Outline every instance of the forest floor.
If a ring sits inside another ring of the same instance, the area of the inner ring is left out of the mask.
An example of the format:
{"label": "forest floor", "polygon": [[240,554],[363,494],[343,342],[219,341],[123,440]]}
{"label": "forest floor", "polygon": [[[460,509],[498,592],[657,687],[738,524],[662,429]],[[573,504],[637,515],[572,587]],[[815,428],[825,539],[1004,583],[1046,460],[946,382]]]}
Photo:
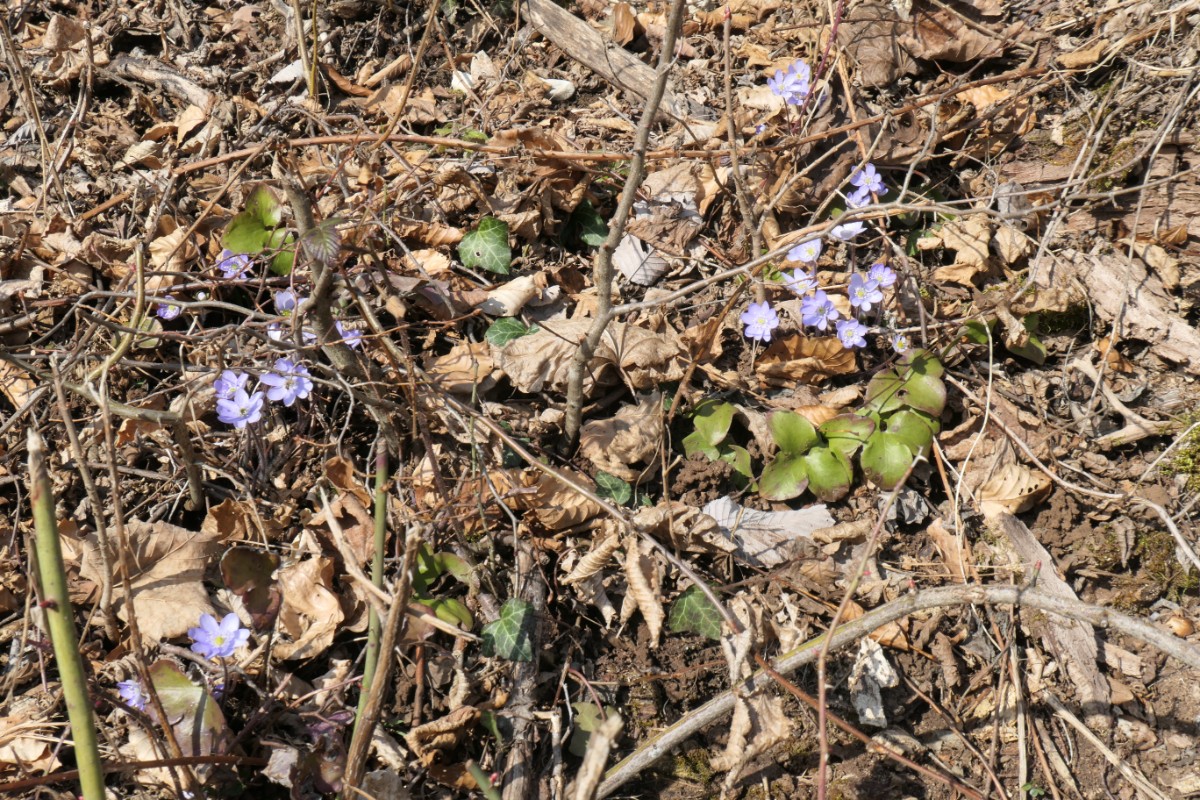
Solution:
{"label": "forest floor", "polygon": [[[513,0],[125,0],[8,2],[0,46],[0,795],[74,798],[78,757],[47,619],[73,617],[108,789],[119,797],[639,798],[1184,798],[1200,796],[1200,570],[1196,502],[1200,495],[1200,0],[732,0],[731,4]],[[32,500],[39,469],[49,476],[71,603],[64,609],[37,587]],[[380,635],[385,653],[366,690],[362,673]]]}

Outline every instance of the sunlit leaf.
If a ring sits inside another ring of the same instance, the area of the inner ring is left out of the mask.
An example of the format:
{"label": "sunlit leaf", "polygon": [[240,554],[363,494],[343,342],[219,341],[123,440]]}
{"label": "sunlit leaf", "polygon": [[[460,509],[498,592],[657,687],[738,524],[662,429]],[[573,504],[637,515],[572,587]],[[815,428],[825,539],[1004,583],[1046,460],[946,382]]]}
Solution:
{"label": "sunlit leaf", "polygon": [[459,257],[467,268],[479,268],[499,274],[508,274],[512,258],[508,240],[508,227],[506,223],[493,217],[485,217],[480,222],[476,229],[464,235],[458,247]]}
{"label": "sunlit leaf", "polygon": [[799,455],[805,452],[820,440],[815,427],[804,417],[791,411],[778,411],[769,416],[768,425],[775,443],[781,452],[791,455]]}
{"label": "sunlit leaf", "polygon": [[485,625],[482,630],[483,652],[486,657],[495,655],[510,661],[533,661],[533,653],[530,635],[534,620],[533,607],[527,602],[511,598],[501,609],[499,619]]}
{"label": "sunlit leaf", "polygon": [[846,496],[853,482],[853,468],[843,453],[831,447],[814,447],[801,458],[808,480],[808,490],[823,502],[834,502]]}
{"label": "sunlit leaf", "polygon": [[712,460],[718,459],[720,455],[717,449],[728,434],[736,408],[728,402],[709,398],[698,403],[691,415],[695,430],[684,438],[682,442],[686,455],[690,457],[698,452],[703,453]]}
{"label": "sunlit leaf", "polygon": [[597,493],[600,497],[608,499],[619,506],[625,506],[632,498],[632,488],[628,483],[615,476],[603,471],[597,471],[594,476],[597,488]]}
{"label": "sunlit leaf", "polygon": [[792,499],[803,493],[809,483],[802,458],[797,455],[783,454],[765,467],[758,483],[760,495],[766,499],[779,501]]}
{"label": "sunlit leaf", "polygon": [[876,426],[872,420],[864,417],[852,414],[841,414],[830,419],[820,425],[817,431],[828,441],[829,446],[847,456],[852,456],[874,431]]}
{"label": "sunlit leaf", "polygon": [[895,436],[907,445],[913,453],[924,453],[931,443],[934,435],[936,422],[925,415],[913,410],[901,410],[887,419],[887,432]]}
{"label": "sunlit leaf", "polygon": [[890,490],[894,488],[902,481],[914,458],[913,452],[899,437],[884,431],[878,431],[869,438],[864,448],[860,460],[864,473],[870,481],[884,489]]}
{"label": "sunlit leaf", "polygon": [[698,585],[692,584],[675,601],[669,614],[668,623],[670,631],[695,633],[714,640],[720,640],[723,620],[720,613]]}
{"label": "sunlit leaf", "polygon": [[486,340],[495,347],[502,348],[512,341],[533,332],[537,327],[527,326],[519,319],[512,317],[503,317],[497,319],[489,326],[484,335]]}

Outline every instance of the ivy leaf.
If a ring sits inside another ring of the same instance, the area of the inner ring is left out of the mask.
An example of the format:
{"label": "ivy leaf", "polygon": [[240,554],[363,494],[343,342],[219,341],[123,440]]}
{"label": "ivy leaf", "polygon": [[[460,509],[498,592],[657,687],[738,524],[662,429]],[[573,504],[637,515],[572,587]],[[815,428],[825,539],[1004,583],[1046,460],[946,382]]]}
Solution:
{"label": "ivy leaf", "polygon": [[772,414],[768,420],[768,425],[775,443],[782,452],[791,455],[800,455],[819,442],[820,437],[811,422],[797,413],[786,411],[780,411]]}
{"label": "ivy leaf", "polygon": [[913,452],[904,441],[894,434],[878,430],[867,442],[861,455],[861,463],[864,473],[868,479],[885,490],[894,489],[901,482],[914,458]]}
{"label": "ivy leaf", "polygon": [[531,604],[520,600],[510,599],[501,609],[500,618],[484,626],[482,630],[483,652],[485,656],[497,655],[507,660],[528,662],[533,660],[533,652],[530,637],[534,616]]}
{"label": "ivy leaf", "polygon": [[589,201],[585,200],[577,206],[570,219],[570,224],[576,227],[580,241],[589,246],[596,247],[602,245],[608,236],[609,230],[607,223],[592,206]]}
{"label": "ivy leaf", "polygon": [[780,501],[792,499],[803,493],[809,484],[802,456],[783,454],[765,467],[759,481],[759,493],[764,499]]}
{"label": "ivy leaf", "polygon": [[463,236],[458,248],[459,255],[464,265],[470,268],[481,268],[488,271],[505,275],[509,273],[512,257],[508,239],[508,227],[506,223],[493,217],[485,217],[480,222],[476,229]]}
{"label": "ivy leaf", "polygon": [[485,339],[494,346],[502,348],[510,342],[535,331],[537,326],[527,326],[519,319],[512,317],[503,317],[495,320],[485,332]]}
{"label": "ivy leaf", "polygon": [[618,506],[625,506],[632,498],[632,488],[628,483],[615,476],[603,471],[597,471],[594,477],[597,488],[597,493],[600,497],[609,499]]}
{"label": "ivy leaf", "polygon": [[671,631],[695,633],[714,640],[720,640],[723,620],[719,612],[699,586],[693,584],[678,597],[671,608],[668,624]]}

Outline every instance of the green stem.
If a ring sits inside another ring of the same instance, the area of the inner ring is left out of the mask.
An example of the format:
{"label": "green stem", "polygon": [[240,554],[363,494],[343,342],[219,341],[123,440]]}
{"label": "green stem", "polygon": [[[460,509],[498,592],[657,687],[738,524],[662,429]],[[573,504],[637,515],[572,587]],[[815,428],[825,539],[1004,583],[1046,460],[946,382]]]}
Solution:
{"label": "green stem", "polygon": [[82,796],[87,800],[105,800],[104,778],[83,663],[78,644],[67,587],[67,581],[55,515],[55,502],[46,466],[43,440],[32,428],[28,435],[28,457],[31,483],[29,492],[34,522],[41,599],[59,672],[74,744]]}
{"label": "green stem", "polygon": [[[372,583],[378,588],[383,589],[383,565],[385,553],[387,496],[385,489],[387,478],[387,450],[381,447],[376,458],[374,513],[374,550],[371,575]],[[369,612],[368,638],[360,696],[357,710],[356,719],[361,719],[369,694],[369,688],[373,679],[378,658],[382,624],[378,614],[372,605]]]}
{"label": "green stem", "polygon": [[487,800],[501,800],[501,796],[492,784],[487,774],[480,768],[474,760],[468,762],[467,767],[469,772],[472,776],[481,792]]}

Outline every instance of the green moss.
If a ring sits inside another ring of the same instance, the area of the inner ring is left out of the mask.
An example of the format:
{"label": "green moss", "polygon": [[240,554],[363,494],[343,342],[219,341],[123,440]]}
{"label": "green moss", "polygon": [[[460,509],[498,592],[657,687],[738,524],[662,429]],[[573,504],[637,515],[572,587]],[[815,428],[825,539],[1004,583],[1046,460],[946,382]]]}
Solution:
{"label": "green moss", "polygon": [[[1200,428],[1192,431],[1180,441],[1173,454],[1164,464],[1161,468],[1161,472],[1169,476],[1182,475],[1186,477],[1186,489],[1192,492],[1200,491]],[[1181,428],[1187,429],[1200,420],[1200,412],[1194,412],[1185,417],[1181,422]]]}
{"label": "green moss", "polygon": [[1183,567],[1176,556],[1176,542],[1168,530],[1155,530],[1138,537],[1134,552],[1139,557],[1142,575],[1160,595],[1178,603],[1187,592],[1194,592],[1200,585],[1200,576]]}
{"label": "green moss", "polygon": [[710,765],[708,752],[705,748],[695,747],[680,752],[673,758],[671,774],[677,778],[706,784],[711,781],[714,775],[714,771]]}

